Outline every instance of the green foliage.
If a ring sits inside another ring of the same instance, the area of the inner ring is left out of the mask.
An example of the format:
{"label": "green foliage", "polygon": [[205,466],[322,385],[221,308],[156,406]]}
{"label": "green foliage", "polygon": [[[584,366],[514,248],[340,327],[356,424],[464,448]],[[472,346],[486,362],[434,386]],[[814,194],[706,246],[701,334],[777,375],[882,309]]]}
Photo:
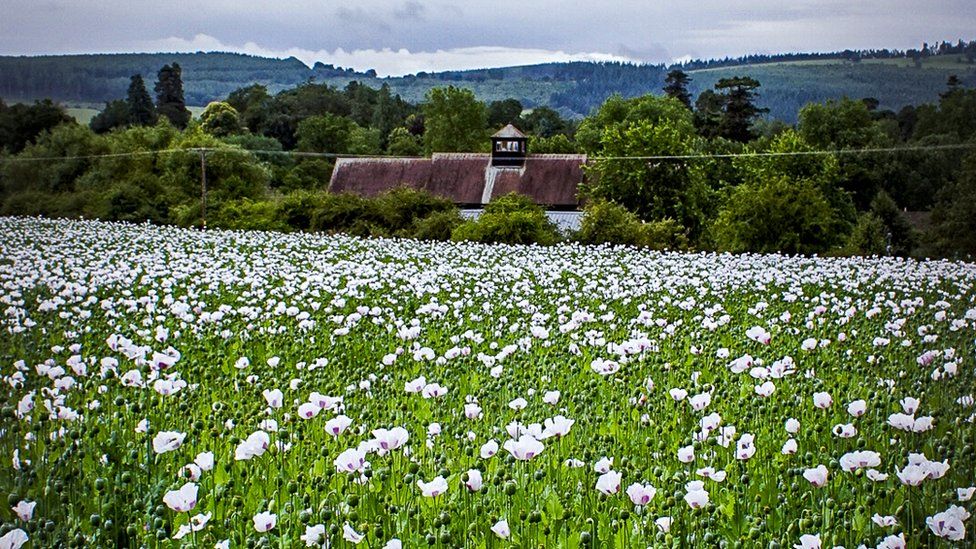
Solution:
{"label": "green foliage", "polygon": [[586,205],[579,230],[574,237],[584,244],[618,244],[646,247],[657,250],[688,250],[690,246],[686,229],[673,219],[666,219],[649,222],[642,222],[635,215],[619,205],[607,201],[597,200]]}
{"label": "green foliage", "polygon": [[94,208],[94,216],[100,219],[114,221],[123,221],[139,223],[148,221],[157,224],[170,223],[169,206],[166,201],[165,192],[158,179],[147,174],[140,174],[111,185],[101,194]]}
{"label": "green foliage", "polygon": [[666,84],[663,89],[666,95],[678,100],[688,108],[691,109],[691,95],[688,90],[688,85],[691,80],[687,74],[679,69],[675,69],[668,72],[665,82]]}
{"label": "green foliage", "polygon": [[301,231],[308,231],[312,229],[313,221],[317,210],[321,208],[326,194],[322,192],[315,192],[304,190],[297,190],[286,195],[278,202],[277,217],[290,228]]}
{"label": "green foliage", "polygon": [[[712,236],[718,249],[732,251],[767,251],[778,250],[790,253],[817,253],[826,251],[844,242],[855,220],[855,211],[849,195],[837,187],[838,167],[835,157],[827,155],[783,155],[738,158],[735,164],[743,175],[744,183],[732,189],[711,229]],[[811,146],[797,132],[790,130],[774,138],[763,150],[773,153],[801,152],[811,150]]]}
{"label": "green foliage", "polygon": [[446,199],[435,196],[425,191],[420,191],[403,187],[387,191],[374,199],[376,214],[384,227],[392,234],[407,236],[417,220],[423,219],[435,213],[450,212],[456,212],[456,208],[453,203]]}
{"label": "green foliage", "polygon": [[[584,190],[589,197],[606,199],[620,204],[644,220],[662,219],[668,217],[678,219],[684,226],[695,227],[700,224],[700,214],[689,199],[691,189],[701,184],[694,180],[688,163],[681,160],[646,160],[639,157],[685,155],[693,153],[698,146],[691,114],[677,99],[645,96],[628,100],[618,97],[611,98],[591,117],[583,121],[576,135],[585,152],[595,159],[585,167],[591,179]],[[599,157],[611,157],[605,161]]]}
{"label": "green foliage", "polygon": [[522,103],[516,99],[512,98],[493,101],[488,104],[487,111],[487,124],[489,128],[499,128],[509,124],[518,124],[523,108]]}
{"label": "green foliage", "polygon": [[254,132],[258,132],[264,127],[264,123],[268,116],[272,99],[268,92],[267,87],[259,84],[254,84],[235,90],[227,96],[226,102],[239,113],[239,119],[244,129]]}
{"label": "green foliage", "polygon": [[596,199],[585,206],[579,229],[574,238],[585,244],[612,244],[639,245],[643,243],[642,222],[632,213],[622,206],[606,200]]}
{"label": "green foliage", "polygon": [[486,125],[486,108],[470,90],[449,86],[445,88],[435,88],[430,90],[422,107],[425,122],[424,149],[427,154],[435,152],[471,152],[483,149],[487,144]]}
{"label": "green foliage", "polygon": [[382,152],[382,137],[378,129],[366,128],[359,126],[354,126],[350,132],[348,140],[347,150],[349,154],[358,155],[380,155]]}
{"label": "green foliage", "polygon": [[[809,104],[800,110],[797,130],[807,143],[819,150],[835,150],[889,147],[893,144],[880,125],[874,119],[863,101],[845,99],[821,104]],[[877,154],[863,155],[841,154],[837,156],[839,169],[838,185],[852,194],[856,207],[865,210],[886,179],[891,159]]]}
{"label": "green foliage", "polygon": [[131,77],[130,84],[127,94],[126,104],[129,116],[129,123],[142,126],[153,125],[157,122],[157,114],[155,106],[145,86],[142,76],[140,74],[136,74]]}
{"label": "green foliage", "polygon": [[545,138],[552,138],[558,135],[564,135],[570,133],[572,124],[561,116],[557,111],[549,107],[543,106],[533,108],[529,113],[521,117],[519,125],[520,129],[534,136]]}
{"label": "green foliage", "polygon": [[333,161],[322,158],[313,158],[299,161],[284,177],[281,184],[281,189],[285,191],[304,190],[322,190],[328,186],[334,166]]}
{"label": "green foliage", "polygon": [[296,134],[298,150],[305,152],[312,152],[342,154],[349,153],[351,148],[353,130],[358,127],[351,119],[327,113],[322,115],[312,116],[299,123]]}
{"label": "green foliage", "polygon": [[206,108],[200,116],[200,121],[202,129],[206,132],[217,137],[225,137],[242,133],[242,126],[239,119],[239,114],[237,110],[227,102],[212,102]]}
{"label": "green foliage", "polygon": [[918,235],[905,216],[891,197],[882,190],[874,198],[871,203],[870,213],[881,222],[886,243],[884,254],[908,257],[918,244]]}
{"label": "green foliage", "polygon": [[556,134],[549,138],[541,137],[531,137],[528,144],[528,150],[530,154],[574,154],[579,152],[578,145],[563,134]]}
{"label": "green foliage", "polygon": [[114,100],[106,103],[104,108],[92,118],[89,124],[90,129],[96,133],[100,134],[108,132],[114,129],[124,127],[129,124],[131,119],[129,107],[127,101],[118,100]]}
{"label": "green foliage", "polygon": [[[259,201],[265,194],[270,173],[254,156],[238,148],[233,147],[206,133],[198,127],[184,133],[172,145],[174,149],[215,148],[206,155],[208,205],[218,211],[222,201],[247,198]],[[200,222],[201,169],[199,155],[191,150],[184,153],[166,154],[162,160],[161,181],[172,193],[174,201],[182,205],[179,215],[174,215],[176,222],[182,225],[192,225]]]}
{"label": "green foliage", "polygon": [[854,227],[842,252],[846,255],[886,255],[888,247],[886,227],[880,218],[872,213],[865,213],[860,215]]}
{"label": "green foliage", "polygon": [[19,153],[29,144],[34,142],[39,135],[46,130],[51,130],[61,124],[73,124],[73,120],[64,112],[63,108],[53,103],[49,100],[36,101],[33,105],[16,104],[7,106],[0,100],[0,151],[4,150],[13,154]]}
{"label": "green foliage", "polygon": [[91,217],[91,204],[93,197],[88,192],[64,193],[55,194],[39,191],[30,190],[25,192],[8,196],[0,208],[0,215],[39,216],[54,218],[68,218]]}
{"label": "green foliage", "polygon": [[688,230],[677,221],[666,217],[665,219],[644,223],[642,229],[642,245],[657,250],[664,250],[685,251],[691,249],[691,244],[688,237]]}
{"label": "green foliage", "polygon": [[956,181],[946,186],[939,194],[938,200],[932,214],[932,246],[937,253],[952,257],[976,257],[976,153],[970,153],[966,159]]}
{"label": "green foliage", "polygon": [[825,252],[843,242],[846,236],[845,224],[828,200],[819,184],[809,179],[794,179],[784,175],[767,177],[764,181],[751,181],[733,189],[712,228],[712,235],[719,250],[736,252],[768,252],[801,253],[808,254]]}
{"label": "green foliage", "polygon": [[317,208],[314,212],[311,221],[311,230],[319,232],[342,233],[365,237],[374,236],[388,236],[389,232],[382,226],[381,217],[374,201],[351,193],[327,193],[322,196]]}
{"label": "green foliage", "polygon": [[723,96],[710,89],[706,89],[699,94],[695,102],[695,111],[694,122],[699,134],[704,137],[711,139],[721,136],[721,125],[723,118],[723,111],[725,100]]}
{"label": "green foliage", "polygon": [[159,115],[165,117],[176,127],[182,129],[186,127],[191,117],[191,113],[187,110],[183,91],[182,70],[178,62],[171,65],[164,65],[158,72],[158,78],[154,89],[157,95],[156,107]]}
{"label": "green foliage", "polygon": [[423,218],[416,220],[411,237],[422,240],[447,241],[451,240],[454,230],[464,222],[456,208],[448,210],[434,212]]}
{"label": "green foliage", "polygon": [[[41,133],[36,139],[36,143],[27,146],[17,157],[19,161],[0,163],[0,182],[2,182],[2,195],[7,195],[32,191],[54,194],[75,192],[78,188],[75,181],[93,165],[93,159],[85,157],[106,153],[107,149],[104,138],[96,135],[88,128],[71,123],[67,123]],[[76,157],[62,160],[54,160],[61,157]]]}
{"label": "green foliage", "polygon": [[724,100],[723,115],[719,124],[718,135],[727,139],[744,143],[752,140],[755,136],[752,127],[759,116],[769,110],[758,107],[755,102],[759,94],[755,91],[760,87],[760,82],[754,78],[739,76],[721,79],[714,85]]}
{"label": "green foliage", "polygon": [[279,207],[275,202],[264,200],[254,201],[245,197],[244,199],[225,201],[212,217],[209,225],[216,228],[243,230],[287,231],[291,227],[279,216]]}
{"label": "green foliage", "polygon": [[472,241],[486,243],[531,244],[551,245],[558,241],[559,237],[557,229],[547,218],[543,209],[523,195],[511,193],[491,201],[477,219],[466,221],[454,229],[451,238],[455,241]]}
{"label": "green foliage", "polygon": [[938,106],[926,105],[917,109],[917,121],[914,128],[913,138],[919,139],[932,135],[951,135],[956,142],[964,142],[976,137],[976,89],[968,89],[958,88],[941,95]]}
{"label": "green foliage", "polygon": [[420,156],[423,151],[420,137],[412,134],[405,127],[397,127],[392,130],[389,135],[387,149],[388,154],[394,156]]}

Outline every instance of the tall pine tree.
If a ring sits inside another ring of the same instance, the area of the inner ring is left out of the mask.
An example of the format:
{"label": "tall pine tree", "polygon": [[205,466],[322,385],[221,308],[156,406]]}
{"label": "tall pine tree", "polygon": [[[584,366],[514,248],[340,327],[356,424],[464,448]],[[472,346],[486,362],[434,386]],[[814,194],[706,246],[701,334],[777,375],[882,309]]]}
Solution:
{"label": "tall pine tree", "polygon": [[155,124],[157,120],[157,115],[155,107],[149,94],[146,88],[141,74],[135,74],[131,78],[126,101],[129,123],[142,126],[151,125]]}
{"label": "tall pine tree", "polygon": [[155,87],[157,98],[156,104],[159,115],[164,116],[176,127],[181,129],[185,128],[192,115],[186,107],[181,76],[181,67],[176,62],[171,65],[165,65],[160,69]]}
{"label": "tall pine tree", "polygon": [[755,137],[752,130],[753,123],[761,115],[769,110],[757,107],[754,102],[758,95],[756,89],[760,87],[760,82],[750,77],[721,78],[715,85],[716,90],[722,91],[725,98],[724,115],[720,123],[719,132],[721,136],[734,141],[747,142]]}
{"label": "tall pine tree", "polygon": [[669,72],[665,80],[666,84],[663,89],[667,96],[677,99],[683,103],[687,108],[691,109],[691,96],[687,87],[691,79],[687,74],[680,70],[675,69]]}

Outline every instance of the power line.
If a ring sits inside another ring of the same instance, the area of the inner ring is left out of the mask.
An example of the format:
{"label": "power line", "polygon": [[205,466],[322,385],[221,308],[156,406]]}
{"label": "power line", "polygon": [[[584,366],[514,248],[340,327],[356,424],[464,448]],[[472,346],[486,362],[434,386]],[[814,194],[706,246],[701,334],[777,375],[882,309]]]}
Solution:
{"label": "power line", "polygon": [[[704,153],[677,155],[594,156],[578,154],[588,162],[631,160],[654,161],[745,158],[868,154],[912,152],[963,150],[976,148],[976,143],[929,145],[894,147],[772,152]],[[304,157],[311,158],[338,158],[396,160],[410,160],[429,159],[429,157],[411,156],[365,155],[321,152],[285,151],[203,147],[201,148],[169,149],[86,155],[32,157],[13,156],[9,157],[0,157],[0,163],[8,162],[26,162],[83,160],[183,153],[193,155],[208,153]],[[548,160],[546,156],[531,156],[525,157],[525,161],[537,161]],[[489,154],[487,153],[456,153],[460,154]],[[575,155],[567,152],[564,156]]]}

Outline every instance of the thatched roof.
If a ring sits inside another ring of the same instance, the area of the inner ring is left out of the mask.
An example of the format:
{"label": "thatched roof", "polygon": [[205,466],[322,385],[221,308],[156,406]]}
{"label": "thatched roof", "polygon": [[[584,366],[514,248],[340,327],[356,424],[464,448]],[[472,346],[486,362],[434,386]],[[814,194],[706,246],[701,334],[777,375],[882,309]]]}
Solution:
{"label": "thatched roof", "polygon": [[530,196],[537,204],[564,209],[574,209],[579,205],[578,188],[584,177],[582,166],[586,161],[585,155],[529,155],[523,167],[491,167],[491,155],[471,153],[435,153],[430,159],[358,158],[341,158],[337,160],[329,188],[333,192],[351,192],[364,196],[372,196],[393,188],[403,186],[425,191],[447,198],[460,205],[481,205],[497,197],[513,191]]}

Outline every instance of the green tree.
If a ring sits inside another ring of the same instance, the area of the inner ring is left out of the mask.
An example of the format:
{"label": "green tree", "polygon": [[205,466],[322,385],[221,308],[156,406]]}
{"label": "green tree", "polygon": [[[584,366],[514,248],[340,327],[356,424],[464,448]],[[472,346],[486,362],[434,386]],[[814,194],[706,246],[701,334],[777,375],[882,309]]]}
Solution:
{"label": "green tree", "polygon": [[487,123],[489,128],[496,129],[504,126],[508,124],[517,124],[521,115],[524,106],[517,99],[511,98],[507,98],[509,99],[492,101],[487,108]]}
{"label": "green tree", "polygon": [[763,151],[776,154],[772,156],[739,158],[736,165],[745,182],[731,190],[711,228],[712,239],[719,249],[737,252],[819,253],[838,247],[846,241],[855,220],[855,210],[848,194],[837,187],[838,173],[837,160],[831,156],[781,154],[810,151],[812,147],[796,132],[791,130],[778,135]]}
{"label": "green tree", "polygon": [[719,94],[712,90],[705,90],[700,93],[695,102],[695,109],[694,122],[699,134],[703,137],[710,139],[721,136],[721,127],[725,100],[723,95]]}
{"label": "green tree", "polygon": [[760,83],[755,79],[748,77],[721,78],[714,86],[725,98],[722,121],[719,126],[719,134],[727,139],[744,143],[750,141],[755,137],[752,126],[759,116],[769,110],[756,107],[755,101],[758,96],[756,89],[760,87]]}
{"label": "green tree", "polygon": [[357,125],[348,118],[326,113],[322,115],[309,117],[299,123],[296,135],[298,142],[298,150],[305,152],[345,154],[350,152],[352,134]]}
{"label": "green tree", "polygon": [[875,215],[869,212],[858,215],[858,220],[842,253],[849,255],[886,255],[889,246],[884,223]]}
{"label": "green tree", "polygon": [[179,132],[163,118],[154,126],[132,126],[107,134],[104,139],[110,154],[116,155],[95,160],[90,168],[77,181],[78,187],[92,190],[97,194],[93,214],[100,219],[138,222],[171,223],[170,209],[180,197],[178,193],[163,184],[162,178],[167,154],[145,154],[127,155],[132,152],[143,153],[170,149],[179,136]]}
{"label": "green tree", "polygon": [[210,102],[201,115],[200,120],[203,130],[212,135],[219,137],[224,137],[238,134],[242,132],[238,111],[227,102]]}
{"label": "green tree", "polygon": [[692,79],[687,74],[680,70],[676,69],[668,72],[665,81],[666,84],[663,89],[666,95],[675,99],[684,104],[687,108],[691,109],[691,96],[688,90],[688,85]]}
{"label": "green tree", "polygon": [[[840,100],[808,104],[799,113],[798,131],[805,141],[818,150],[841,150],[891,147],[893,143],[881,126],[873,117],[864,101],[845,99]],[[839,185],[852,194],[856,206],[862,210],[867,209],[872,199],[888,178],[893,159],[884,155],[872,154],[838,154],[839,176]]]}
{"label": "green tree", "polygon": [[378,155],[382,153],[381,139],[380,130],[372,128],[366,128],[356,125],[350,131],[347,150],[349,154],[360,155]]}
{"label": "green tree", "polygon": [[427,92],[425,101],[422,107],[425,125],[424,140],[424,147],[427,154],[435,152],[471,152],[481,150],[487,146],[486,123],[486,108],[475,96],[471,90],[450,86],[445,88],[433,88]]}
{"label": "green tree", "polygon": [[378,130],[381,137],[381,146],[385,147],[389,146],[390,133],[396,128],[401,126],[409,114],[414,110],[413,106],[407,103],[398,95],[392,95],[388,84],[384,83],[378,91],[375,108],[373,112],[370,127]]}
{"label": "green tree", "polygon": [[92,131],[99,134],[106,133],[116,128],[121,128],[127,126],[131,120],[129,107],[127,101],[119,100],[114,100],[106,103],[103,109],[90,120],[89,126]]}
{"label": "green tree", "polygon": [[[196,126],[184,132],[170,145],[177,149],[213,149],[206,155],[207,202],[209,211],[218,212],[223,202],[247,198],[257,202],[266,195],[270,174],[266,167],[253,155],[239,148],[227,144]],[[174,153],[162,156],[160,181],[172,198],[173,205],[169,210],[174,222],[185,226],[198,225],[202,218],[200,156],[191,150],[184,154]]]}
{"label": "green tree", "polygon": [[522,123],[520,129],[527,132],[532,135],[545,138],[551,138],[557,135],[570,133],[570,123],[566,120],[555,110],[549,107],[541,106],[532,109],[529,113],[522,117]]}
{"label": "green tree", "polygon": [[104,138],[97,135],[87,127],[71,123],[60,125],[50,130],[45,130],[36,138],[36,142],[28,145],[18,156],[23,159],[46,159],[21,162],[0,163],[0,180],[3,186],[2,194],[6,195],[33,191],[50,194],[73,193],[80,190],[77,180],[90,168],[94,161],[91,157],[107,152]]}
{"label": "green tree", "polygon": [[615,95],[607,100],[601,108],[582,122],[576,136],[584,151],[594,159],[586,167],[590,180],[583,191],[590,197],[606,199],[621,205],[646,221],[672,218],[695,231],[701,221],[700,214],[689,199],[693,194],[692,187],[697,185],[687,162],[679,159],[648,160],[644,157],[679,156],[693,153],[698,145],[691,114],[677,99],[649,95],[628,100]]}
{"label": "green tree", "polygon": [[393,156],[417,156],[421,155],[423,151],[420,137],[413,135],[405,128],[401,127],[397,127],[390,132],[388,140],[387,153]]}
{"label": "green tree", "polygon": [[556,134],[549,138],[541,137],[531,137],[528,146],[528,151],[533,154],[574,154],[579,152],[577,144],[569,139],[565,134]]}
{"label": "green tree", "polygon": [[884,253],[888,255],[903,256],[910,256],[918,243],[918,236],[908,220],[892,198],[885,191],[879,191],[871,202],[870,213],[881,222],[886,242]]}
{"label": "green tree", "polygon": [[941,255],[958,258],[971,258],[976,256],[976,153],[971,153],[966,159],[955,181],[945,187],[940,191],[937,203],[932,213],[931,239],[935,251]]}
{"label": "green tree", "polygon": [[795,181],[783,175],[760,181],[753,181],[735,188],[719,215],[712,230],[713,236],[720,250],[736,252],[749,252],[817,253],[826,251],[842,242],[847,235],[836,230],[840,220],[817,184],[809,180]]}
{"label": "green tree", "polygon": [[0,103],[0,144],[0,148],[14,154],[18,153],[45,131],[52,130],[60,124],[74,124],[74,119],[67,115],[62,107],[46,99],[42,101],[36,101],[33,105],[17,104],[7,106]]}
{"label": "green tree", "polygon": [[156,109],[146,88],[141,74],[136,74],[131,77],[127,95],[126,103],[128,110],[130,124],[144,126],[156,124],[157,116]]}
{"label": "green tree", "polygon": [[258,84],[237,89],[228,95],[226,102],[238,112],[240,121],[243,127],[253,133],[261,131],[268,116],[272,99],[265,86]]}
{"label": "green tree", "polygon": [[578,241],[585,244],[607,244],[640,245],[642,241],[641,221],[632,213],[625,208],[612,202],[600,199],[596,199],[587,203],[580,223],[580,228],[575,236]]}
{"label": "green tree", "polygon": [[167,118],[175,127],[182,129],[186,127],[191,117],[191,112],[187,109],[184,96],[181,67],[177,62],[170,65],[164,65],[158,73],[154,90],[157,96],[156,106],[158,114]]}

